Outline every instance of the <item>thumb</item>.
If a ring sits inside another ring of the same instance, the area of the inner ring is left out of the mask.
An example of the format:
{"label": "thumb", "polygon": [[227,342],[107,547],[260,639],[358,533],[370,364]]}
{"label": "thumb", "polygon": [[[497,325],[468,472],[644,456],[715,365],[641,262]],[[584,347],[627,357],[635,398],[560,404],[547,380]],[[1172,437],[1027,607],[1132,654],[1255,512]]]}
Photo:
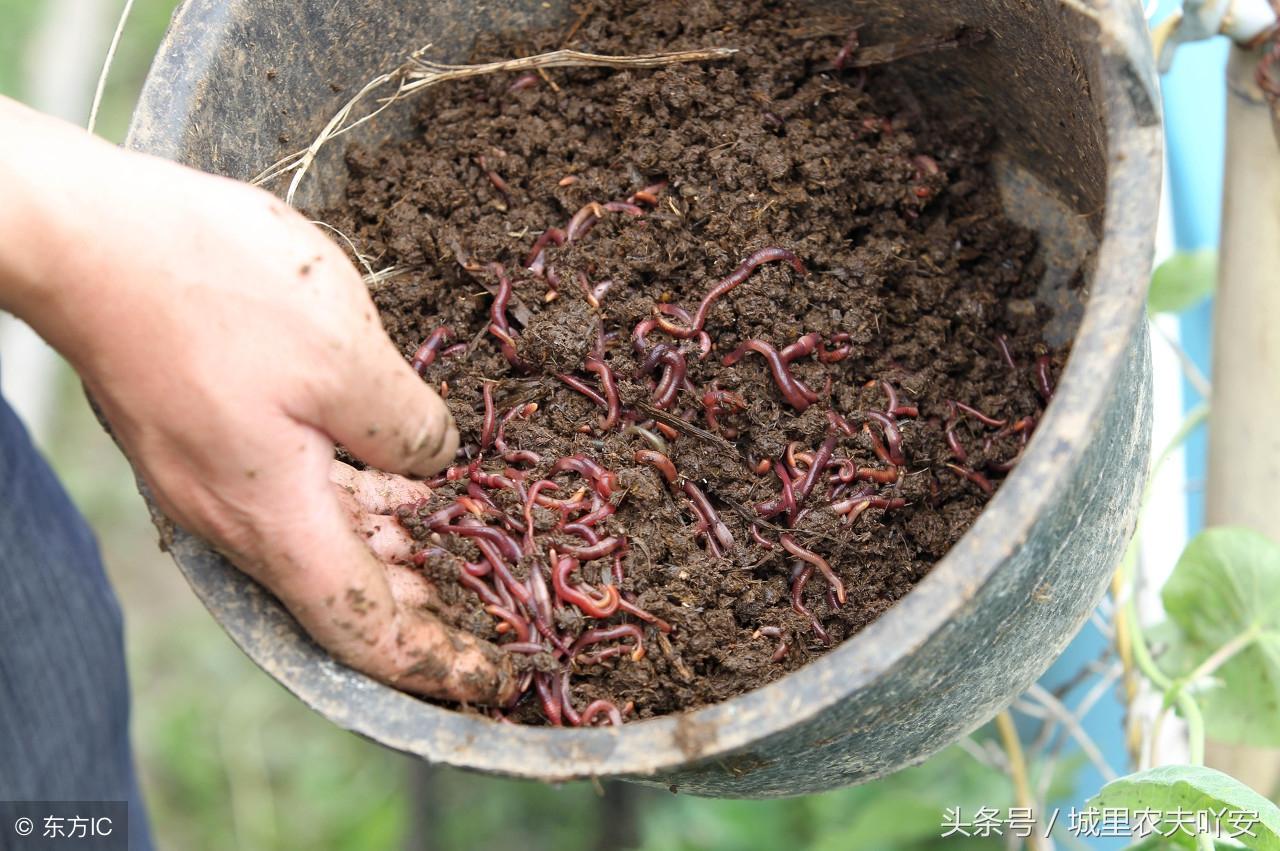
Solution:
{"label": "thumb", "polygon": [[455,457],[459,444],[458,430],[444,400],[420,378],[379,328],[373,338],[357,348],[361,356],[352,358],[354,371],[347,371],[337,393],[321,407],[318,427],[368,465],[387,471],[429,477],[449,465]]}

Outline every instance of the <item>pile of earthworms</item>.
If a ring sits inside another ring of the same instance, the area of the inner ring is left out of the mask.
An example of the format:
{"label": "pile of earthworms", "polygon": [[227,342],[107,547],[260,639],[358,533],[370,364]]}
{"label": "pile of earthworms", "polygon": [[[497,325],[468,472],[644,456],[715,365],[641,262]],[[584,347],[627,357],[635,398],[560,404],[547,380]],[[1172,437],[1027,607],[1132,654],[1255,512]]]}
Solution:
{"label": "pile of earthworms", "polygon": [[[423,503],[400,507],[399,519],[424,546],[416,561],[443,560],[456,566],[457,581],[481,600],[508,652],[531,657],[521,677],[518,701],[533,692],[547,722],[554,725],[620,724],[634,707],[598,699],[578,709],[570,676],[583,666],[641,660],[654,633],[670,633],[673,626],[639,606],[623,586],[630,540],[603,528],[622,500],[617,473],[583,454],[551,460],[509,444],[505,433],[512,420],[536,416],[538,405],[527,401],[500,412],[494,401],[493,383],[484,382],[481,433],[459,452],[464,459],[429,484],[442,493]],[[801,277],[808,273],[802,260],[789,250],[771,246],[752,253],[709,290],[693,310],[661,302],[627,334],[607,328],[604,306],[611,283],[576,274],[579,295],[601,316],[581,370],[553,375],[602,409],[598,423],[579,427],[586,434],[625,430],[648,445],[633,454],[636,465],[652,466],[693,519],[695,532],[712,557],[727,557],[739,544],[718,511],[716,497],[682,474],[667,452],[669,443],[690,434],[732,442],[740,433],[730,422],[748,406],[740,394],[714,386],[696,387],[689,378],[689,358],[708,359],[715,350],[705,325],[719,298],[745,283],[762,264],[783,263]],[[877,380],[884,406],[847,415],[828,408],[826,435],[816,448],[789,444],[781,457],[744,460],[756,475],[777,479],[777,496],[754,506],[750,545],[791,558],[791,608],[810,622],[815,637],[829,645],[832,639],[804,599],[815,571],[824,579],[826,600],[833,610],[846,603],[845,587],[827,560],[804,544],[797,526],[810,512],[831,511],[852,525],[867,508],[893,511],[907,504],[894,490],[909,462],[900,423],[922,416],[889,381]],[[782,401],[798,413],[830,397],[832,380],[818,393],[792,373],[792,364],[805,357],[833,366],[854,353],[849,335],[813,332],[779,348],[763,339],[749,339],[720,358],[729,367],[755,355],[764,363]],[[990,496],[994,478],[1008,473],[1019,457],[974,468],[957,430],[962,417],[971,421],[984,442],[983,458],[997,440],[1011,435],[1024,446],[1042,411],[1011,422],[989,416],[963,401],[948,401],[943,424],[951,459],[946,468]],[[545,301],[563,297],[562,281],[547,249],[581,240],[606,214],[641,217],[659,202],[665,183],[640,189],[624,201],[586,204],[562,228],[551,227],[538,236],[524,262],[526,273],[545,284]],[[520,333],[512,322],[513,281],[502,264],[463,264],[472,273],[494,279],[487,332],[515,373],[528,377],[533,370],[520,353]],[[608,350],[629,344],[652,396],[646,404],[623,405]],[[448,327],[433,330],[411,359],[422,375],[437,359],[465,351]],[[840,454],[840,440],[863,434],[880,464],[866,467]],[[1034,381],[1046,404],[1053,393],[1048,357],[1033,366]],[[462,559],[441,546],[448,535],[471,541],[480,559]],[[787,637],[777,625],[761,625],[755,637],[777,639],[774,662],[789,652]],[[1018,369],[1003,337],[995,341],[1010,369]],[[506,719],[506,707],[490,710],[495,718]]]}

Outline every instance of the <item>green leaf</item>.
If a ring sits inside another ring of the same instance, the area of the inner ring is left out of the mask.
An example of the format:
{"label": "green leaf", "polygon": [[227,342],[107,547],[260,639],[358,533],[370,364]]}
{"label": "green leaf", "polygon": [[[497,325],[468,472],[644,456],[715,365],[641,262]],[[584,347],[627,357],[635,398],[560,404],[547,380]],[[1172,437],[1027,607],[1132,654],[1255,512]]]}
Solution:
{"label": "green leaf", "polygon": [[[1107,784],[1088,802],[1088,806],[1098,808],[1118,808],[1128,811],[1131,820],[1137,811],[1154,811],[1162,815],[1150,819],[1157,833],[1170,833],[1170,837],[1151,838],[1139,848],[1162,848],[1172,842],[1176,847],[1195,848],[1195,839],[1181,828],[1178,818],[1168,818],[1169,813],[1209,813],[1211,830],[1214,819],[1225,810],[1228,816],[1221,820],[1222,839],[1230,838],[1233,829],[1247,827],[1252,836],[1243,833],[1235,838],[1253,851],[1280,851],[1280,807],[1232,777],[1216,770],[1200,766],[1169,765],[1122,777]],[[1229,813],[1246,813],[1245,821],[1232,823]],[[1194,830],[1194,821],[1181,823]],[[1256,822],[1246,824],[1256,814]]]}
{"label": "green leaf", "polygon": [[1161,661],[1180,660],[1174,676],[1186,676],[1222,646],[1252,629],[1258,633],[1254,641],[1215,671],[1209,682],[1193,685],[1202,708],[1208,734],[1221,741],[1266,746],[1280,746],[1280,546],[1261,534],[1245,528],[1221,527],[1204,531],[1188,544],[1161,594],[1172,628],[1165,633],[1172,645]]}
{"label": "green leaf", "polygon": [[1213,293],[1216,285],[1217,255],[1215,251],[1207,249],[1198,251],[1177,253],[1160,265],[1153,274],[1148,297],[1148,309],[1150,313],[1177,313],[1189,309]]}

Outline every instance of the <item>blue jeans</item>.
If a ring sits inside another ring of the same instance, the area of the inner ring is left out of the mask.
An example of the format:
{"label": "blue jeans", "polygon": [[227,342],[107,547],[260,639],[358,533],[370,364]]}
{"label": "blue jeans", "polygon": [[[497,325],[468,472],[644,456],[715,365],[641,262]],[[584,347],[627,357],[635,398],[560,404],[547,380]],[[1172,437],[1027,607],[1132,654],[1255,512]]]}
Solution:
{"label": "blue jeans", "polygon": [[0,800],[37,801],[129,801],[129,849],[148,851],[152,846],[129,747],[129,699],[120,608],[103,570],[95,538],[8,405],[0,397]]}

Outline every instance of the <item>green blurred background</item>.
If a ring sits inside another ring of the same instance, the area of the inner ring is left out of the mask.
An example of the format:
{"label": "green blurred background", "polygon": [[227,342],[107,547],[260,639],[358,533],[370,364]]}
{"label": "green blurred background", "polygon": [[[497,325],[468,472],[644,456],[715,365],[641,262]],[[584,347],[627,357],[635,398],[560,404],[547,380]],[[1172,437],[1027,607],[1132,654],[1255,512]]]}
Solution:
{"label": "green blurred background", "polygon": [[[554,786],[492,779],[419,763],[344,732],[312,713],[257,669],[234,647],[196,601],[167,557],[160,553],[127,464],[95,423],[75,378],[51,353],[37,351],[6,360],[8,393],[25,397],[33,433],[96,530],[125,611],[134,700],[133,737],[159,848],[185,849],[461,849],[518,848],[522,851],[592,849],[916,849],[939,845],[944,808],[1009,807],[1012,793],[997,750],[980,736],[922,766],[868,786],[802,799],[771,802],[708,801],[622,784]],[[83,125],[103,57],[124,0],[0,0],[0,92]],[[116,142],[122,140],[134,100],[176,0],[137,0],[114,63],[97,131]],[[964,839],[965,848],[1005,847],[1004,840]],[[2,316],[9,341],[22,330]]]}

